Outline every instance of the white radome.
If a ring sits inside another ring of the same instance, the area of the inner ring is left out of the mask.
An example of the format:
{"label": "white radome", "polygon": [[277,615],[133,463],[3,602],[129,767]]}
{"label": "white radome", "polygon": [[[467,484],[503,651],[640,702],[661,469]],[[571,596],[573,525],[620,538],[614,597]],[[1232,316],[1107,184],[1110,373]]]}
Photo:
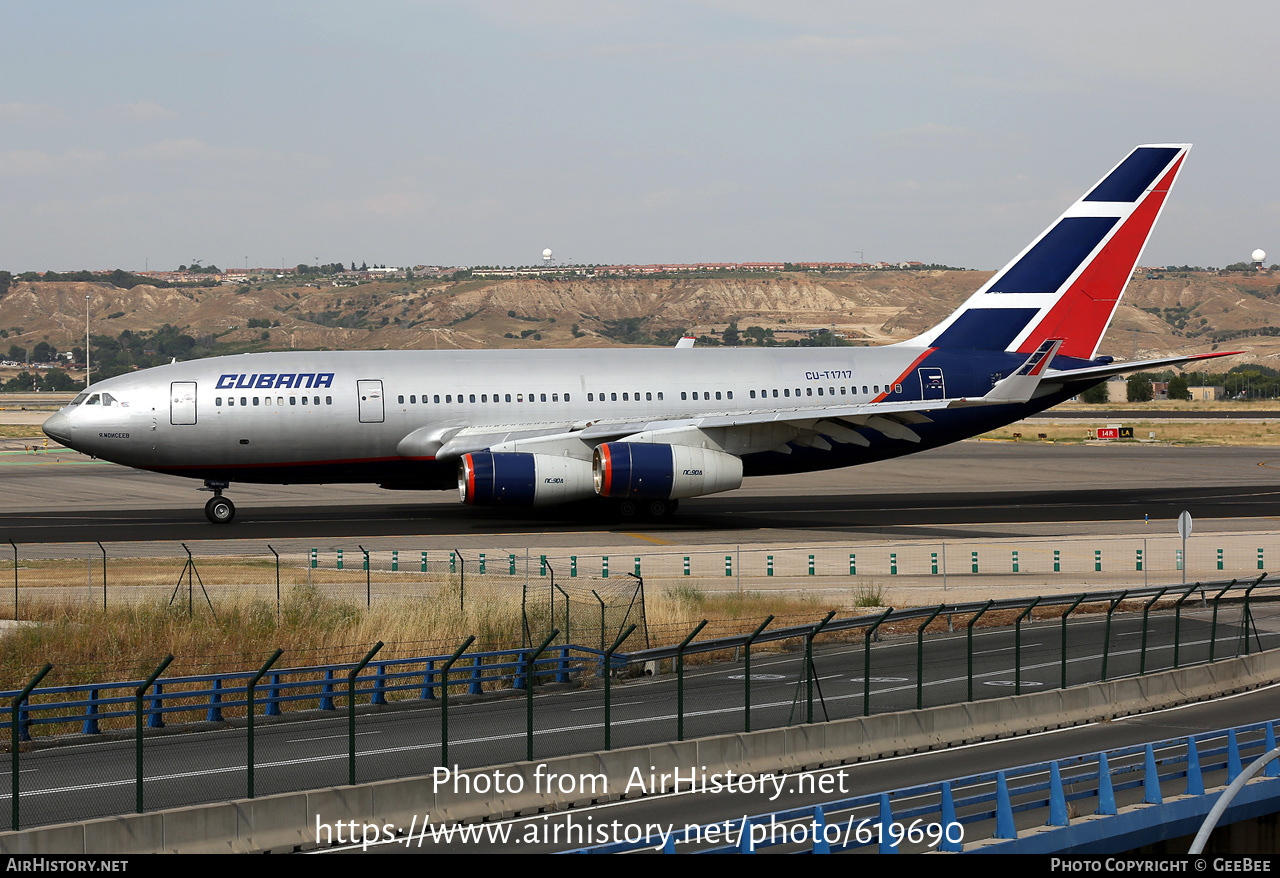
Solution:
{"label": "white radome", "polygon": [[552,250],[549,248],[542,250],[542,255],[544,259],[550,259],[552,256]]}
{"label": "white radome", "polygon": [[1260,249],[1255,249],[1252,254],[1252,262],[1264,262],[1266,258],[1266,254],[1264,250]]}

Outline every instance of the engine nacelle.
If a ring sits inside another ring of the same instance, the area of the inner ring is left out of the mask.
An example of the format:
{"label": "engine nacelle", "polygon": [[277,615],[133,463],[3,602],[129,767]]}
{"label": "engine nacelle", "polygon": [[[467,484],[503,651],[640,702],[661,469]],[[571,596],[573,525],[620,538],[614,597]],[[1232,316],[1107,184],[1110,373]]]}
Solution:
{"label": "engine nacelle", "polygon": [[613,497],[680,499],[731,490],[742,486],[743,468],[741,459],[729,454],[704,448],[654,443],[615,442],[602,444],[595,449],[592,466],[595,489],[600,496]]}
{"label": "engine nacelle", "polygon": [[569,502],[595,496],[591,464],[581,459],[538,454],[477,452],[462,455],[458,473],[459,498],[462,502],[473,505],[541,506]]}

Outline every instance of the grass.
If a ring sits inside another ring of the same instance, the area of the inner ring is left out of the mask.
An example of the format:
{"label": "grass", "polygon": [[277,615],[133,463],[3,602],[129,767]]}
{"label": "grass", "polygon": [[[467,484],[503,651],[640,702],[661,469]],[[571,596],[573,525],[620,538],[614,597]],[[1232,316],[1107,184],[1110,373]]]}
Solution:
{"label": "grass", "polygon": [[[278,668],[356,661],[379,639],[385,643],[380,659],[451,653],[468,634],[477,636],[472,652],[521,646],[521,589],[488,587],[468,581],[465,610],[455,585],[447,581],[414,595],[381,597],[367,609],[363,598],[330,594],[323,583],[285,585],[278,617],[273,589],[264,597],[264,587],[211,587],[213,612],[195,585],[189,615],[185,581],[172,605],[167,594],[124,601],[119,586],[108,607],[62,595],[37,598],[28,590],[43,570],[65,583],[86,575],[83,562],[36,562],[22,570],[25,599],[20,608],[24,623],[0,638],[0,689],[20,689],[46,661],[55,667],[43,685],[53,686],[145,678],[169,652],[175,656],[166,677],[252,670],[277,648],[284,649]],[[818,619],[831,607],[810,594],[784,598],[774,594],[705,592],[684,584],[649,594],[646,610],[652,646],[678,643],[703,619],[713,619],[698,639],[752,631],[770,614],[777,616],[773,628]],[[574,610],[573,640],[593,644],[599,635],[597,611],[585,603]],[[530,599],[528,607],[536,642],[551,629],[543,601]],[[150,577],[163,580],[164,592],[172,593],[175,574],[168,570]],[[632,638],[628,652],[644,645]]]}
{"label": "grass", "polygon": [[1038,434],[1044,433],[1048,442],[1078,444],[1088,441],[1087,431],[1112,423],[1120,423],[1134,429],[1135,440],[1110,440],[1128,442],[1149,441],[1149,434],[1155,433],[1155,441],[1165,444],[1227,446],[1265,446],[1277,444],[1280,434],[1279,425],[1263,422],[1204,421],[1134,421],[1100,417],[1097,422],[1082,421],[1017,423],[983,434],[980,439],[1002,441],[1015,441],[1015,433],[1021,433],[1021,441],[1038,442]]}

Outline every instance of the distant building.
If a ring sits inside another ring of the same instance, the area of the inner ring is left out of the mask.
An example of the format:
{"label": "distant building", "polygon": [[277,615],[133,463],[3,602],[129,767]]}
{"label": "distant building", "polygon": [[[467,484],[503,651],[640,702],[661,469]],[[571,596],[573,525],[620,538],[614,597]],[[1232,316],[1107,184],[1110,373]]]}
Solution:
{"label": "distant building", "polygon": [[1225,386],[1194,386],[1188,388],[1191,395],[1191,399],[1197,401],[1219,401],[1226,398]]}

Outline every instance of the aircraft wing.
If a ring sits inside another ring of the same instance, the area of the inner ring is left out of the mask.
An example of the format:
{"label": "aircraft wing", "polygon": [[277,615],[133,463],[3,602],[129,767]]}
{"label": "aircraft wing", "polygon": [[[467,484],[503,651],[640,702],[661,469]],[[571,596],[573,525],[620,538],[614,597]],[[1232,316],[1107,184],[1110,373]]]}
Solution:
{"label": "aircraft wing", "polygon": [[1069,370],[1049,370],[1042,380],[1046,383],[1059,384],[1069,381],[1096,380],[1118,375],[1149,370],[1161,369],[1190,362],[1240,354],[1245,351],[1228,351],[1143,360],[1122,362]]}

